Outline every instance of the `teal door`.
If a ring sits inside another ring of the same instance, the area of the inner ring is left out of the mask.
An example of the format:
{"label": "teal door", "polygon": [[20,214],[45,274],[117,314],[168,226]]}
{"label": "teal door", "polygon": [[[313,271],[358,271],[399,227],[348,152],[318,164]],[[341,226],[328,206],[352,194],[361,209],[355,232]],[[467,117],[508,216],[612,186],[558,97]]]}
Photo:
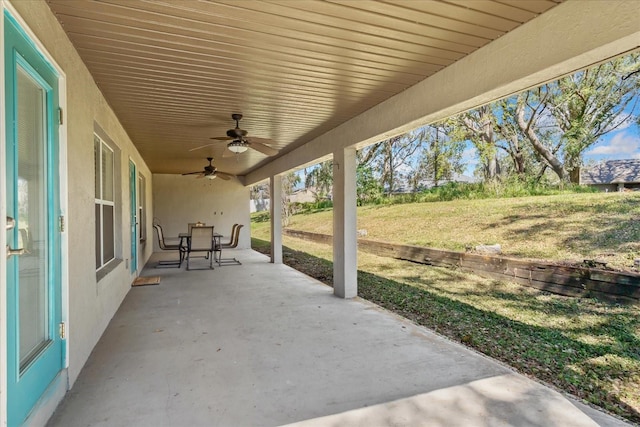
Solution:
{"label": "teal door", "polygon": [[10,15],[4,14],[5,55],[6,147],[7,245],[15,251],[7,260],[7,293],[7,380],[8,394],[7,414],[9,426],[18,426],[23,422],[47,388],[63,368],[64,348],[60,333],[61,309],[61,276],[60,215],[58,171],[58,77],[54,69],[40,54]]}
{"label": "teal door", "polygon": [[138,246],[137,223],[137,171],[135,163],[134,164],[130,159],[129,164],[130,202],[130,222],[131,232],[130,230],[131,238],[131,261],[130,270],[132,274],[137,271],[137,250]]}

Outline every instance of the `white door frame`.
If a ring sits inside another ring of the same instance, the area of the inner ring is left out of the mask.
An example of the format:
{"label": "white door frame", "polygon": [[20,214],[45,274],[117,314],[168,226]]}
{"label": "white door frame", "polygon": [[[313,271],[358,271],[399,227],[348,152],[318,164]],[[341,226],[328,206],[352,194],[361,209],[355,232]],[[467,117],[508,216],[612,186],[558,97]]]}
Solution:
{"label": "white door frame", "polygon": [[[129,270],[130,275],[137,277],[141,270],[140,263],[140,238],[137,225],[140,221],[138,208],[140,195],[139,192],[139,170],[137,162],[129,155],[127,164],[128,180],[128,197],[130,205],[131,203],[131,177],[130,164],[134,164],[135,172],[134,182],[135,188],[135,202],[134,206],[129,206],[128,217],[131,222],[131,213],[134,208],[135,210],[135,220],[136,224],[129,224],[129,236],[130,240],[134,225],[136,228],[135,242],[130,242],[129,249],[129,257],[132,255],[130,254],[132,245],[135,244],[136,256],[136,266],[135,271],[131,271],[131,267]],[[130,259],[130,263],[133,263],[133,259]]]}

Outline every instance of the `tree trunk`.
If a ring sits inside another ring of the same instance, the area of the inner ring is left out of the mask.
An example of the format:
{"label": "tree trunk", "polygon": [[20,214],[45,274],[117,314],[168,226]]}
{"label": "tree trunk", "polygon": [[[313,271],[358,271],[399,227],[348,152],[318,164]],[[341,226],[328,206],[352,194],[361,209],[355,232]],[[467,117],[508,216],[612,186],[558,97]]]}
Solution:
{"label": "tree trunk", "polygon": [[526,172],[525,161],[524,155],[519,145],[520,145],[518,139],[517,135],[513,135],[511,138],[511,151],[510,149],[512,159],[514,163],[514,168],[518,176],[525,176]]}
{"label": "tree trunk", "polygon": [[580,178],[580,167],[575,167],[569,171],[569,176],[570,182],[575,184],[579,184]]}
{"label": "tree trunk", "polygon": [[487,159],[487,163],[485,167],[485,178],[488,180],[495,180],[497,176],[497,171],[498,169],[496,156],[491,156],[491,157]]}
{"label": "tree trunk", "polygon": [[[495,143],[493,127],[493,123],[490,116],[490,110],[488,105],[485,105],[479,108],[482,120],[480,137],[488,147],[495,147]],[[489,155],[486,172],[488,180],[495,180],[498,174],[498,165],[496,153],[492,153]]]}
{"label": "tree trunk", "polygon": [[524,116],[524,104],[519,100],[517,108],[517,122],[519,127],[525,134],[531,143],[533,147],[545,160],[562,181],[566,179],[567,173],[562,163],[539,139],[531,125],[531,119],[528,124]]}

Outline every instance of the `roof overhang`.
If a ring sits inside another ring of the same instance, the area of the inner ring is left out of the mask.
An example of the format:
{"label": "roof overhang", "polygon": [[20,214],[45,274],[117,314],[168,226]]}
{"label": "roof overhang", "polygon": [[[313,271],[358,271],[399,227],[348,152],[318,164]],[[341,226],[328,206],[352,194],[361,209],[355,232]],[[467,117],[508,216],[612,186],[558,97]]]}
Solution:
{"label": "roof overhang", "polygon": [[[639,47],[640,2],[619,0],[453,1],[444,2],[399,0],[383,2],[361,0],[313,1],[203,1],[169,0],[161,3],[136,0],[47,0],[107,100],[153,173],[180,173],[201,168],[210,155],[221,171],[245,177],[246,185],[326,157],[343,148],[368,144],[520,91]],[[210,140],[235,126],[230,113],[244,113],[240,126],[254,137],[268,138],[281,153],[271,158],[251,148],[240,155],[225,157],[227,141]]]}
{"label": "roof overhang", "polygon": [[248,174],[244,183],[251,184],[322,157],[349,146],[363,146],[457,114],[501,98],[509,96],[622,54],[637,50],[640,45],[640,20],[628,18],[640,15],[640,2],[631,1],[612,3],[604,1],[583,2],[579,1],[568,1],[446,68],[297,149]]}

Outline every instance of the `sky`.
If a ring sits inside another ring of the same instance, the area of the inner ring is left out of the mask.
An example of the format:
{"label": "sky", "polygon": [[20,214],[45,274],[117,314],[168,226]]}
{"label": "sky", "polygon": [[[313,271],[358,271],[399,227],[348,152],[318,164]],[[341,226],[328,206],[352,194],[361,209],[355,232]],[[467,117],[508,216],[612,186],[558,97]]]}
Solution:
{"label": "sky", "polygon": [[610,133],[606,135],[586,152],[584,156],[585,163],[590,161],[609,160],[632,159],[640,159],[640,128],[636,123]]}
{"label": "sky", "polygon": [[465,170],[462,174],[470,177],[474,176],[474,172],[477,166],[478,166],[479,160],[477,152],[473,145],[467,142],[467,148],[463,151],[462,160],[463,164],[465,164]]}

